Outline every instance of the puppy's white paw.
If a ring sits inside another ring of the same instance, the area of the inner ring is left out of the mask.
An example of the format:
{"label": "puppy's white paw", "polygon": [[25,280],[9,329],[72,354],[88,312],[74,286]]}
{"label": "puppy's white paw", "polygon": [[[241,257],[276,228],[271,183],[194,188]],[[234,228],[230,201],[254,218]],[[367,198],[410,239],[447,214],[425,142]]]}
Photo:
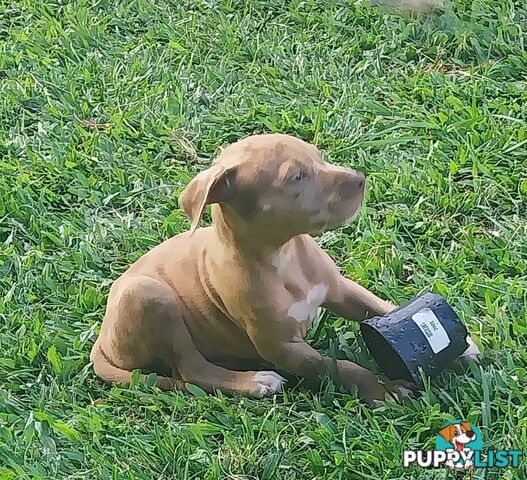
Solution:
{"label": "puppy's white paw", "polygon": [[399,394],[396,392],[387,392],[384,394],[384,398],[385,402],[399,402],[400,400]]}
{"label": "puppy's white paw", "polygon": [[265,396],[271,395],[278,391],[282,389],[284,384],[286,381],[285,379],[276,373],[271,371],[260,371],[255,374],[254,380],[257,384],[258,396],[262,397]]}
{"label": "puppy's white paw", "polygon": [[402,400],[403,399],[412,398],[414,394],[411,390],[404,387],[400,387],[399,392],[399,394]]}
{"label": "puppy's white paw", "polygon": [[469,346],[454,362],[454,366],[463,368],[467,367],[469,363],[481,363],[482,355],[479,349],[469,336],[466,339]]}
{"label": "puppy's white paw", "polygon": [[401,402],[414,396],[414,393],[409,389],[403,386],[399,386],[397,389],[390,392],[385,392],[385,401],[390,401]]}

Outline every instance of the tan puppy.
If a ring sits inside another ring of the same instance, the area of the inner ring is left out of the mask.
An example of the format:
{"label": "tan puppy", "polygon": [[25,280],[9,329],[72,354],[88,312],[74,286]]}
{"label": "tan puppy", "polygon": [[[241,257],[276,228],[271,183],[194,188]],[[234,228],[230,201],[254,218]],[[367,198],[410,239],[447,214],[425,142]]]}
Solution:
{"label": "tan puppy", "polygon": [[[350,222],[358,212],[364,197],[365,175],[357,171],[332,165],[323,160],[314,146],[288,135],[260,135],[247,138],[226,148],[210,168],[197,175],[179,197],[180,205],[192,220],[191,231],[171,238],[153,249],[132,265],[112,286],[100,334],[90,354],[96,373],[109,382],[130,382],[132,369],[140,369],[163,374],[157,381],[159,388],[183,388],[186,381],[209,391],[215,388],[257,397],[272,394],[283,387],[284,379],[273,371],[242,370],[264,363],[306,378],[316,385],[327,372],[347,387],[358,386],[361,395],[368,402],[385,399],[386,392],[397,393],[406,382],[391,382],[383,386],[373,373],[349,361],[332,362],[303,341],[320,305],[353,321],[384,314],[396,307],[341,275],[335,264],[308,234]],[[213,226],[206,228],[196,228],[207,204],[212,204]]]}

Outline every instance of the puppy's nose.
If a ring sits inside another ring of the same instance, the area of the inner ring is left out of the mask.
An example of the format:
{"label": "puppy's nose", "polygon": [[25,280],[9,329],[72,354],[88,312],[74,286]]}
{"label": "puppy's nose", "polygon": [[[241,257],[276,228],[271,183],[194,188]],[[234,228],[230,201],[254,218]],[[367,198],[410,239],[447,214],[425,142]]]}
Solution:
{"label": "puppy's nose", "polygon": [[360,189],[364,188],[366,179],[366,174],[360,171],[357,171],[358,181],[358,185]]}
{"label": "puppy's nose", "polygon": [[466,434],[469,438],[473,438],[475,435],[476,434],[472,431],[467,431]]}
{"label": "puppy's nose", "polygon": [[343,199],[348,200],[354,197],[357,193],[361,193],[364,191],[365,183],[366,178],[364,173],[357,171],[352,171],[352,174],[348,176],[346,180],[341,184],[340,191],[341,195]]}

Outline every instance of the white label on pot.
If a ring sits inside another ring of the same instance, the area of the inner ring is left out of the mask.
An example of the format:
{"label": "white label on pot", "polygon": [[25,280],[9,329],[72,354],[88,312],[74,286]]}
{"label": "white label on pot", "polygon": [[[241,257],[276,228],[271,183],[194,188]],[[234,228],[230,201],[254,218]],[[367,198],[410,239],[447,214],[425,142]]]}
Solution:
{"label": "white label on pot", "polygon": [[412,316],[413,320],[424,334],[434,353],[438,353],[448,347],[450,340],[446,331],[432,310],[428,308],[423,308]]}

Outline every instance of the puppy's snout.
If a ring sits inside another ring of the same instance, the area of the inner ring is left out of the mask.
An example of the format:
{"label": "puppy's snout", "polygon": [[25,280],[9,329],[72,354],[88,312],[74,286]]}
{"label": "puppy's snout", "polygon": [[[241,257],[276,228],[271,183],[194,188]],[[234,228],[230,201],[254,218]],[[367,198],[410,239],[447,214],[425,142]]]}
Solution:
{"label": "puppy's snout", "polygon": [[467,437],[471,438],[475,437],[475,433],[472,431],[467,431],[466,433]]}
{"label": "puppy's snout", "polygon": [[358,194],[356,193],[361,193],[364,191],[366,178],[365,174],[363,172],[355,171],[347,176],[347,177],[341,185],[340,192],[341,195],[344,200],[348,200],[352,198]]}

